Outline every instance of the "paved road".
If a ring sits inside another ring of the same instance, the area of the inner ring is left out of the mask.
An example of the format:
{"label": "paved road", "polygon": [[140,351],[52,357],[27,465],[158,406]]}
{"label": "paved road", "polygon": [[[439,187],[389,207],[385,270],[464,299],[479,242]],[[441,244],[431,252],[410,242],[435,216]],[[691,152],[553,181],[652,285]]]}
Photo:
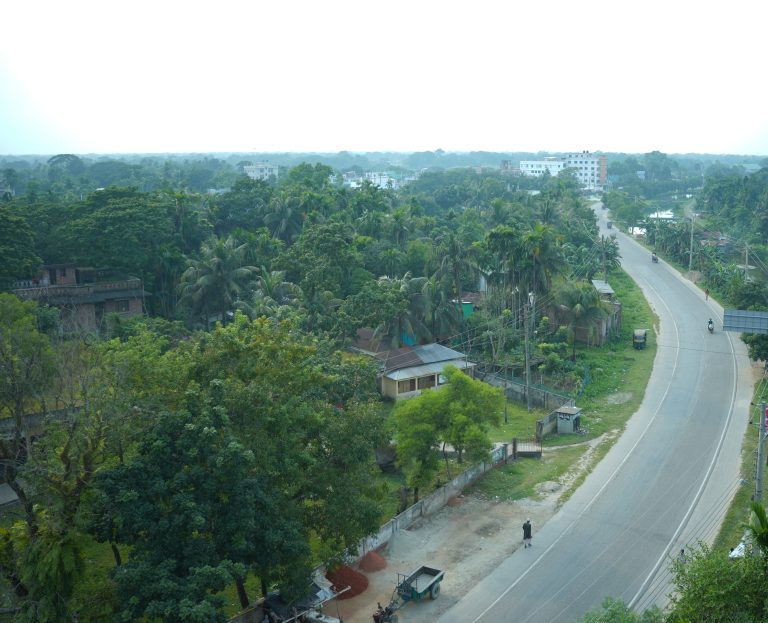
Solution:
{"label": "paved road", "polygon": [[[660,319],[657,356],[644,400],[619,441],[561,510],[545,526],[534,526],[533,548],[520,548],[440,619],[440,623],[496,622],[547,623],[577,621],[587,610],[598,607],[606,596],[619,597],[641,610],[654,603],[664,606],[669,587],[669,558],[690,543],[713,538],[738,483],[740,443],[747,425],[753,375],[739,336],[722,333],[722,309],[662,261],[652,264],[649,252],[624,235],[618,233],[624,268],[638,283]],[[711,315],[719,330],[709,336],[705,324]],[[605,213],[595,206],[605,234]]]}

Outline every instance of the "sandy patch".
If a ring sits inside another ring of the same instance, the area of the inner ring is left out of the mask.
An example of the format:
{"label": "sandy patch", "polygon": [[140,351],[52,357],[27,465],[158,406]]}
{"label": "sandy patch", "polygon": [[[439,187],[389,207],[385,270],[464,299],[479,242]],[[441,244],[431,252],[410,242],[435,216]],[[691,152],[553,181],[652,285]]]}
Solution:
{"label": "sandy patch", "polygon": [[617,392],[606,397],[605,401],[609,404],[623,404],[631,400],[633,396],[631,392]]}

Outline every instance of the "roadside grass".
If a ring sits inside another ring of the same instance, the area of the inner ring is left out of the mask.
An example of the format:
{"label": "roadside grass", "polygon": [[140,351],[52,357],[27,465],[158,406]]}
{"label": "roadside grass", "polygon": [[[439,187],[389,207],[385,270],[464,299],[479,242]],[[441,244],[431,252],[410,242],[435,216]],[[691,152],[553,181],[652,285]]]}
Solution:
{"label": "roadside grass", "polygon": [[497,499],[501,501],[509,501],[538,496],[535,486],[543,482],[559,480],[581,456],[584,449],[576,445],[549,451],[540,459],[520,459],[489,471],[468,488],[468,492],[477,494],[488,499]]}
{"label": "roadside grass", "polygon": [[[551,480],[557,480],[574,466],[587,450],[584,442],[607,434],[607,439],[595,448],[585,471],[581,472],[561,496],[560,504],[566,500],[611,447],[631,416],[639,407],[643,399],[656,352],[656,338],[657,318],[637,286],[624,271],[616,271],[609,276],[609,282],[622,306],[622,327],[618,336],[600,348],[577,345],[577,361],[589,367],[589,381],[584,388],[583,394],[576,399],[576,405],[582,409],[581,420],[582,434],[550,435],[543,442],[543,460],[525,459],[488,472],[477,481],[470,490],[502,500],[520,499],[535,494],[535,484]],[[492,429],[490,434],[491,440],[509,442],[512,438],[529,439],[534,436],[536,420],[546,415],[546,411],[538,409],[528,413],[525,405],[509,402],[508,407],[509,423]],[[631,337],[635,328],[649,329],[646,349],[634,350]]]}
{"label": "roadside grass", "polygon": [[[714,549],[727,551],[736,546],[744,535],[745,525],[749,520],[751,509],[751,503],[755,488],[755,456],[758,440],[758,415],[753,412],[742,443],[740,477],[741,475],[741,483],[730,505],[714,543]],[[764,393],[767,389],[763,381],[755,393],[754,404],[767,399]]]}
{"label": "roadside grass", "polygon": [[549,412],[539,408],[535,408],[528,412],[526,405],[515,401],[507,400],[507,416],[508,424],[503,422],[497,427],[493,427],[488,434],[492,442],[510,442],[514,437],[523,440],[531,439],[535,433],[536,421],[546,416]]}

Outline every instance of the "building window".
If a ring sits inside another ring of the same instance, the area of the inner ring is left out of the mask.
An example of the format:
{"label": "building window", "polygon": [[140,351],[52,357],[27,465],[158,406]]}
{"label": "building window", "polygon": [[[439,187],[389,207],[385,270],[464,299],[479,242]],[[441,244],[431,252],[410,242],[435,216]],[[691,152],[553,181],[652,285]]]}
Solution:
{"label": "building window", "polygon": [[117,310],[119,313],[128,312],[130,311],[129,300],[117,300],[116,302]]}
{"label": "building window", "polygon": [[433,374],[428,376],[418,378],[418,389],[426,389],[435,386],[435,378]]}
{"label": "building window", "polygon": [[404,380],[398,381],[398,394],[401,394],[416,391],[416,379],[408,379]]}

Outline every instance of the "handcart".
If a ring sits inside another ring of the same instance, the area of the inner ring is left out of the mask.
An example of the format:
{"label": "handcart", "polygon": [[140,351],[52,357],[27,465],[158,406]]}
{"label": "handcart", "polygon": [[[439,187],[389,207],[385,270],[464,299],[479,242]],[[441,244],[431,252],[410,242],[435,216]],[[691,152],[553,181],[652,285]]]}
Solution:
{"label": "handcart", "polygon": [[383,608],[379,603],[379,610],[374,615],[374,622],[379,623],[397,623],[398,618],[395,612],[411,601],[420,601],[428,597],[433,600],[437,598],[440,592],[440,584],[444,576],[444,571],[426,566],[422,566],[410,575],[398,574],[398,582],[388,606]]}

